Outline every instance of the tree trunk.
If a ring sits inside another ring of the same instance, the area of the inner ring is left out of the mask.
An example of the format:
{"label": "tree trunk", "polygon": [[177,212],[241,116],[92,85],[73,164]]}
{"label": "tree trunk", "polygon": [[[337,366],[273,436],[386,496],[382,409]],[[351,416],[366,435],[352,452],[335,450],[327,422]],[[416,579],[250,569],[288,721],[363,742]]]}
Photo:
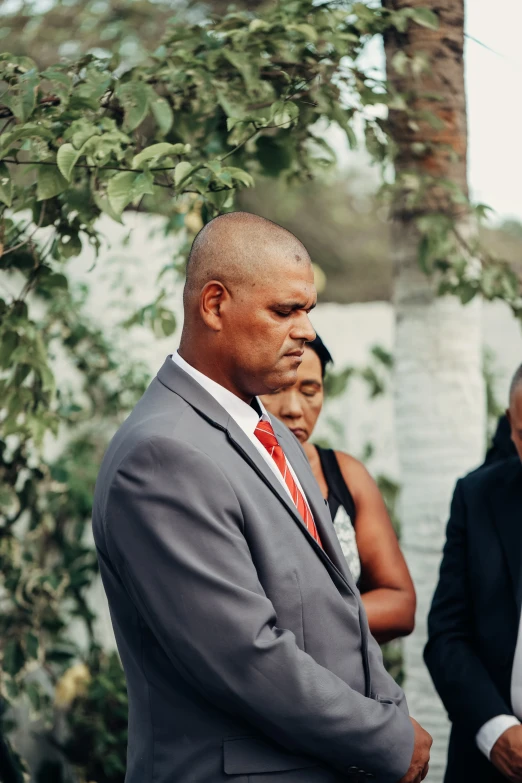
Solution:
{"label": "tree trunk", "polygon": [[[400,513],[403,546],[418,593],[417,630],[405,643],[406,687],[411,712],[434,737],[429,783],[441,782],[446,758],[448,722],[421,657],[426,638],[426,619],[437,578],[448,510],[456,479],[480,463],[485,443],[485,399],[482,369],[481,304],[477,299],[464,307],[455,297],[437,297],[437,280],[421,271],[418,261],[419,233],[416,220],[424,214],[437,212],[455,217],[460,231],[469,236],[471,225],[466,209],[455,204],[440,179],[452,182],[467,196],[467,131],[463,65],[464,0],[383,0],[384,7],[396,11],[406,7],[429,7],[439,16],[439,28],[434,30],[411,23],[405,35],[392,31],[384,37],[388,76],[391,87],[406,96],[408,107],[419,113],[413,122],[405,112],[390,111],[389,125],[397,150],[395,165],[398,183],[407,173],[422,178],[434,178],[414,207],[408,202],[406,188],[397,190],[392,212],[392,243],[395,273],[396,344],[395,349],[395,393],[396,427],[402,486]],[[415,69],[394,68],[399,50],[411,58],[426,56],[430,66],[420,75],[414,76]]]}

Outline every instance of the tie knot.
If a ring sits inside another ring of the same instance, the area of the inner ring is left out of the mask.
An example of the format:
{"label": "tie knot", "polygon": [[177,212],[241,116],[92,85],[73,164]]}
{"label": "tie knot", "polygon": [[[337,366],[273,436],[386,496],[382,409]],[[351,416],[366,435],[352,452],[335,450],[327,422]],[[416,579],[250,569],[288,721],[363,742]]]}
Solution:
{"label": "tie knot", "polygon": [[271,450],[279,445],[279,444],[271,424],[269,421],[264,420],[259,422],[255,430],[255,434],[258,439],[267,450]]}

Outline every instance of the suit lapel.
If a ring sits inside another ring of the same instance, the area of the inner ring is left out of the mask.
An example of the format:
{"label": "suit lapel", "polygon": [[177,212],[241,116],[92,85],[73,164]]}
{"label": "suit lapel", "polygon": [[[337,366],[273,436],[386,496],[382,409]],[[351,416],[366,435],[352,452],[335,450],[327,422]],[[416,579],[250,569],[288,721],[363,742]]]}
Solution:
{"label": "suit lapel", "polygon": [[294,437],[282,423],[271,417],[274,430],[300,482],[309,503],[319,535],[325,551],[329,559],[340,573],[353,591],[355,592],[356,586],[348,567],[335,531],[328,506],[323,497],[319,486],[314,476],[306,456],[294,441]]}
{"label": "suit lapel", "polygon": [[507,563],[515,599],[517,603],[519,616],[522,610],[522,468],[518,457],[506,461],[506,471],[503,481],[490,494],[489,503]]}
{"label": "suit lapel", "polygon": [[217,427],[225,432],[231,444],[250,465],[267,486],[278,498],[328,569],[337,585],[339,580],[353,592],[357,589],[348,569],[334,530],[329,511],[325,503],[306,458],[295,442],[289,430],[277,420],[272,418],[273,427],[284,451],[298,477],[310,505],[324,549],[319,546],[307,530],[299,513],[282,485],[254,445],[235,421],[219,403],[196,381],[173,362],[169,355],[160,370],[157,377],[162,384],[181,397],[194,408],[212,425]]}
{"label": "suit lapel", "polygon": [[325,503],[319,486],[314,476],[306,455],[299,447],[290,431],[280,422],[271,417],[275,433],[300,482],[309,502],[324,549],[318,546],[301,522],[302,527],[323,560],[331,576],[341,593],[348,587],[349,593],[358,598],[359,616],[359,625],[361,633],[361,644],[366,683],[366,696],[370,697],[372,691],[371,676],[368,654],[368,643],[369,627],[362,603],[354,580],[349,569],[334,528],[329,509]]}
{"label": "suit lapel", "polygon": [[233,446],[251,466],[260,477],[270,488],[291,514],[301,525],[304,529],[304,525],[298,512],[290,497],[265,460],[261,455],[258,450],[241,429],[234,420],[230,416],[226,429],[229,440]]}
{"label": "suit lapel", "polygon": [[286,491],[265,460],[237,423],[209,392],[177,365],[172,360],[169,355],[157,376],[159,381],[184,399],[189,405],[195,409],[212,425],[217,427],[225,432],[231,444],[243,457],[280,500],[295,519],[300,520],[300,516]]}

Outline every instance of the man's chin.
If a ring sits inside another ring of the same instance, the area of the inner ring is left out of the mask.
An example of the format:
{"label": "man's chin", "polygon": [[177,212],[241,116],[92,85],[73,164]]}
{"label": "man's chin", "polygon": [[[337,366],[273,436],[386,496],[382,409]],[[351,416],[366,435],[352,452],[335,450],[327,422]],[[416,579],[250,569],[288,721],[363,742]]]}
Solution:
{"label": "man's chin", "polygon": [[294,385],[297,381],[297,369],[284,372],[277,375],[277,377],[272,378],[267,381],[267,385],[271,393],[282,391]]}

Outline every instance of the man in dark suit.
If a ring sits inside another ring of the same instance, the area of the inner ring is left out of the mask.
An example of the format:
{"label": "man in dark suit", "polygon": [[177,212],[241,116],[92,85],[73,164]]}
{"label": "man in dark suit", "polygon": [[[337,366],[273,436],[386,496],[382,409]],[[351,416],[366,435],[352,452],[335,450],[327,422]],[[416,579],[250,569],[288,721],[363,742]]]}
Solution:
{"label": "man in dark suit", "polygon": [[372,779],[382,783],[417,783],[426,776],[431,738],[408,714],[403,692],[385,671],[380,650],[371,635],[355,583],[348,569],[326,507],[301,446],[288,429],[268,416],[256,396],[294,383],[305,342],[315,337],[308,316],[316,301],[313,272],[307,251],[295,237],[277,225],[243,212],[215,218],[196,238],[189,258],[184,296],[185,319],[179,352],[167,360],[139,403],[114,438],[103,461],[96,487],[93,524],[101,571],[128,685],[129,699],[129,739],[126,783],[360,783]]}
{"label": "man in dark suit", "polygon": [[522,781],[522,625],[520,621],[522,600],[522,365],[513,378],[507,415],[516,454],[477,470],[457,482],[452,505],[439,581],[428,620],[429,640],[425,650],[425,659],[436,687],[453,723],[449,749],[445,783],[499,783],[503,781]]}

